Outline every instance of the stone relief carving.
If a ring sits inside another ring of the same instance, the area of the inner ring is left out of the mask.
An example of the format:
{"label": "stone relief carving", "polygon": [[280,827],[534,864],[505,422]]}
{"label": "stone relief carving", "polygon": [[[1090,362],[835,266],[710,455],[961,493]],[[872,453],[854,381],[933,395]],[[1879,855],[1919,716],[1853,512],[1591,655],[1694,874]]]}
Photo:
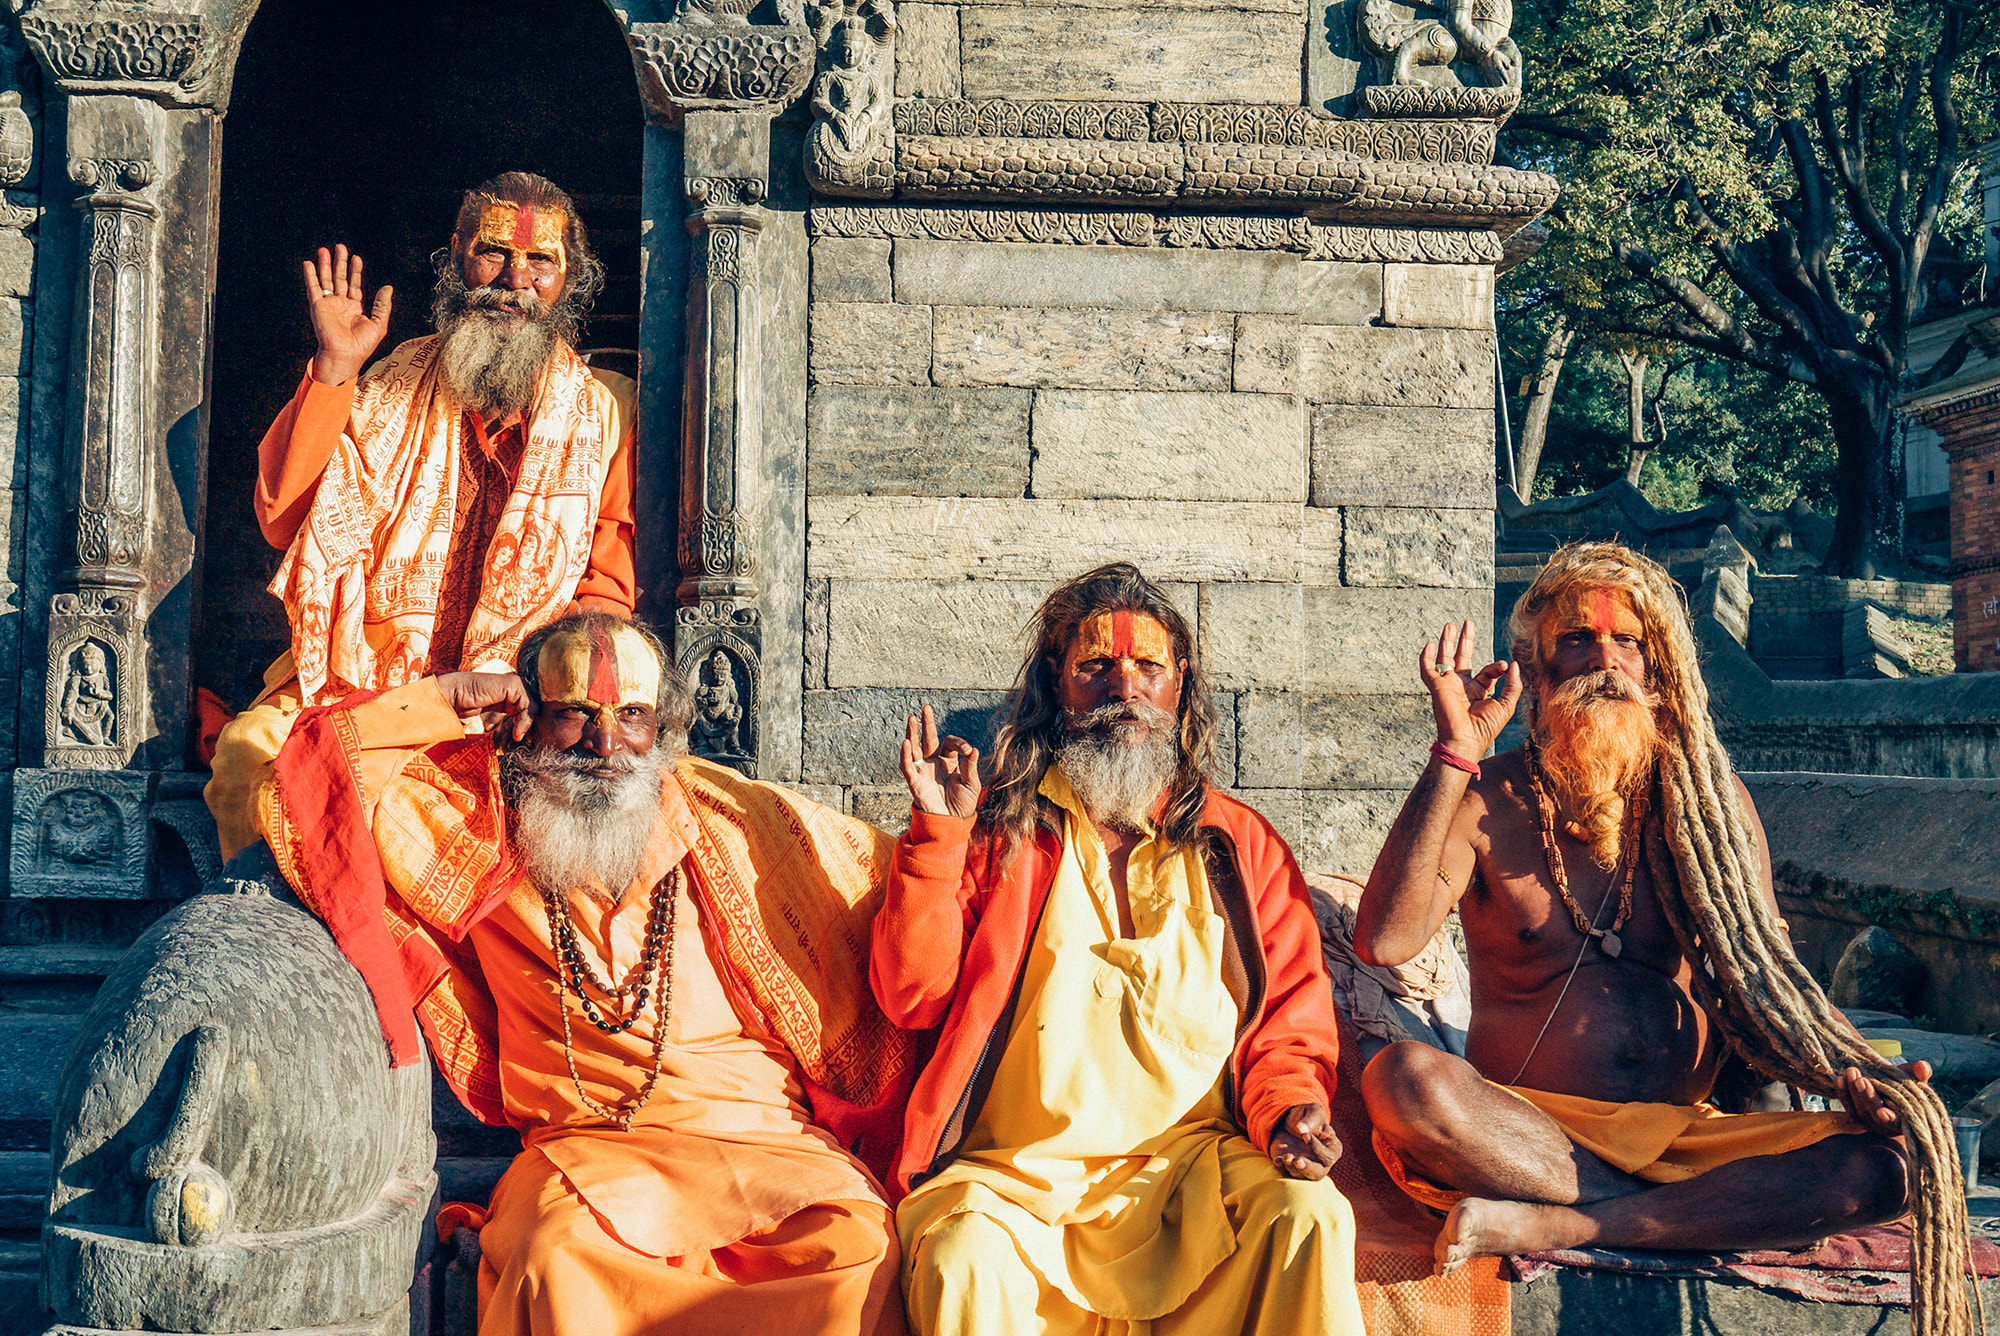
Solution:
{"label": "stone relief carving", "polygon": [[1444,118],[1461,118],[1502,123],[1518,107],[1521,95],[1519,88],[1438,86],[1417,84],[1401,86],[1379,85],[1362,90],[1362,98],[1368,113],[1373,117]]}
{"label": "stone relief carving", "polygon": [[1143,141],[1154,137],[1148,104],[1126,103],[937,99],[906,99],[896,103],[894,116],[897,133],[949,137],[1023,138],[1064,138],[1094,140]]}
{"label": "stone relief carving", "polygon": [[93,590],[57,593],[51,601],[45,724],[45,764],[90,769],[114,769],[126,764],[136,743],[138,694],[133,647],[138,621],[132,598]]}
{"label": "stone relief carving", "polygon": [[737,684],[737,666],[728,651],[718,646],[703,664],[697,665],[697,683],[693,688],[694,711],[690,744],[698,755],[719,759],[739,760],[748,758],[741,741],[745,717],[742,696]]}
{"label": "stone relief carving", "polygon": [[107,665],[107,648],[98,642],[86,640],[71,655],[62,687],[58,717],[61,744],[111,748],[117,741],[117,696],[113,676]]}
{"label": "stone relief carving", "polygon": [[1328,225],[1304,217],[1234,214],[1173,215],[1144,212],[909,206],[825,206],[808,212],[813,235],[891,239],[915,237],[945,240],[1291,251],[1315,260],[1463,263],[1494,263],[1502,256],[1503,239],[1491,230],[1449,230]]}
{"label": "stone relief carving", "polygon": [[1462,82],[1450,67],[1461,59],[1477,70],[1488,86],[1520,90],[1522,74],[1520,50],[1509,35],[1513,17],[1512,0],[1418,0],[1424,8],[1436,11],[1438,18],[1415,17],[1392,0],[1362,0],[1357,16],[1361,44],[1389,65],[1383,83],[1395,87],[1436,87],[1419,71],[1424,67],[1436,67],[1436,82],[1454,87]]}
{"label": "stone relief carving", "polygon": [[33,123],[21,106],[21,94],[17,91],[10,90],[0,93],[0,186],[11,187],[18,185],[25,179],[33,162],[34,146]]}
{"label": "stone relief carving", "polygon": [[1185,154],[1181,145],[1101,140],[1066,140],[951,138],[904,135],[896,141],[896,184],[910,196],[945,195],[960,198],[989,194],[1031,194],[1050,198],[1131,197],[1172,197],[1182,190]]}
{"label": "stone relief carving", "polygon": [[680,609],[677,616],[678,666],[694,690],[695,716],[689,733],[692,754],[732,766],[755,779],[757,768],[761,668],[755,640],[761,633],[760,619],[755,609],[735,606],[725,601],[707,601]]}
{"label": "stone relief carving", "polygon": [[148,868],[152,847],[148,808],[153,776],[127,771],[86,772],[24,769],[16,771],[9,873],[11,894],[18,897],[93,898],[141,898],[148,894]]}
{"label": "stone relief carving", "polygon": [[148,10],[120,13],[88,5],[42,5],[20,16],[21,27],[56,77],[63,82],[169,83],[181,81],[193,66],[204,44],[201,14]]}
{"label": "stone relief carving", "polygon": [[821,70],[813,87],[811,106],[815,119],[807,139],[807,173],[818,188],[836,194],[886,197],[896,185],[890,156],[894,138],[893,109],[895,16],[889,0],[835,0],[807,8],[820,56]]}
{"label": "stone relief carving", "polygon": [[764,107],[773,110],[803,93],[812,73],[814,49],[812,33],[803,26],[752,25],[741,21],[733,23],[634,23],[626,31],[644,97],[653,112],[671,120],[687,109]]}

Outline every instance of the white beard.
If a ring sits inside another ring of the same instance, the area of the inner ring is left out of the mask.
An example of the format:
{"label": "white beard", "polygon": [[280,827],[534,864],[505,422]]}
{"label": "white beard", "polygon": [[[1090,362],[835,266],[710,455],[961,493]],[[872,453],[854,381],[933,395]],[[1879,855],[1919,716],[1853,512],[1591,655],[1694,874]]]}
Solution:
{"label": "white beard", "polygon": [[[657,745],[644,756],[584,757],[531,745],[507,756],[507,779],[514,845],[528,878],[539,889],[565,895],[585,889],[618,901],[632,882],[661,814],[661,777],[673,758],[672,750]],[[592,776],[585,771],[608,766],[620,771],[611,777]]]}
{"label": "white beard", "polygon": [[[1137,832],[1147,829],[1156,802],[1176,772],[1179,757],[1173,717],[1141,701],[1105,706],[1086,715],[1065,719],[1065,737],[1055,756],[1071,786],[1094,821],[1116,829]],[[1120,720],[1136,720],[1145,726],[1143,730]]]}
{"label": "white beard", "polygon": [[[448,317],[440,326],[442,341],[438,362],[440,379],[446,391],[470,409],[510,414],[528,411],[557,346],[544,304],[528,296],[482,292],[466,294],[471,306]],[[527,321],[515,328],[502,312],[527,313]]]}

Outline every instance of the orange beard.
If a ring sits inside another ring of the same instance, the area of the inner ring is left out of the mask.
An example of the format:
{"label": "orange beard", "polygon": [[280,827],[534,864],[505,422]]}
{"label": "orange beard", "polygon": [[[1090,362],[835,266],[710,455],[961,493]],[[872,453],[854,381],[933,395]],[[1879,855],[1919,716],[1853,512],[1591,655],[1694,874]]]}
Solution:
{"label": "orange beard", "polygon": [[1618,863],[1629,799],[1641,792],[1650,779],[1660,744],[1656,697],[1621,673],[1607,670],[1570,679],[1544,694],[1534,720],[1542,770],[1559,809],[1578,814],[1566,827],[1572,835],[1590,844],[1595,863],[1608,870]]}

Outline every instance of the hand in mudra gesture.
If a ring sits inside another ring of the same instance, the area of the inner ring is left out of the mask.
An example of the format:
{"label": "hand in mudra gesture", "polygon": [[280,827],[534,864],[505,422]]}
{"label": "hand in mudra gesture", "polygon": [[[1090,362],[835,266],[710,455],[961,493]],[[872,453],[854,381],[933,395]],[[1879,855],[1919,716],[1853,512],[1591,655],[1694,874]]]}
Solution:
{"label": "hand in mudra gesture", "polygon": [[387,334],[393,289],[386,285],[377,292],[371,308],[363,309],[363,261],[358,255],[350,256],[345,245],[337,245],[332,253],[321,247],[316,261],[302,262],[310,314],[318,349],[311,369],[314,380],[335,385],[355,377]]}
{"label": "hand in mudra gesture", "polygon": [[[1523,691],[1519,663],[1492,662],[1474,673],[1476,642],[1474,621],[1468,620],[1458,624],[1446,623],[1437,639],[1427,643],[1420,653],[1419,674],[1430,694],[1439,743],[1459,756],[1474,762],[1482,757],[1510,720]],[[1492,694],[1494,686],[1504,682],[1499,695]]]}
{"label": "hand in mudra gesture", "polygon": [[901,745],[900,764],[917,811],[968,818],[976,814],[980,789],[979,750],[961,738],[949,735],[940,741],[936,720],[931,705],[922,706],[921,724],[917,716],[908,717],[905,738]]}

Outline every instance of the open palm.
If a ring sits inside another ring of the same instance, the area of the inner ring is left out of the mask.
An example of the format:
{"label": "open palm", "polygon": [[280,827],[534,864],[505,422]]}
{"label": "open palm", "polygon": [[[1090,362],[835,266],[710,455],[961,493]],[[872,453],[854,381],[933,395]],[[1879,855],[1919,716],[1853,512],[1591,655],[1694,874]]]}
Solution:
{"label": "open palm", "polygon": [[303,261],[303,271],[317,347],[312,376],[323,383],[340,384],[357,375],[386,336],[392,304],[392,287],[385,286],[377,292],[371,307],[363,308],[363,261],[358,255],[350,256],[343,244],[330,253],[322,246],[315,261]]}

